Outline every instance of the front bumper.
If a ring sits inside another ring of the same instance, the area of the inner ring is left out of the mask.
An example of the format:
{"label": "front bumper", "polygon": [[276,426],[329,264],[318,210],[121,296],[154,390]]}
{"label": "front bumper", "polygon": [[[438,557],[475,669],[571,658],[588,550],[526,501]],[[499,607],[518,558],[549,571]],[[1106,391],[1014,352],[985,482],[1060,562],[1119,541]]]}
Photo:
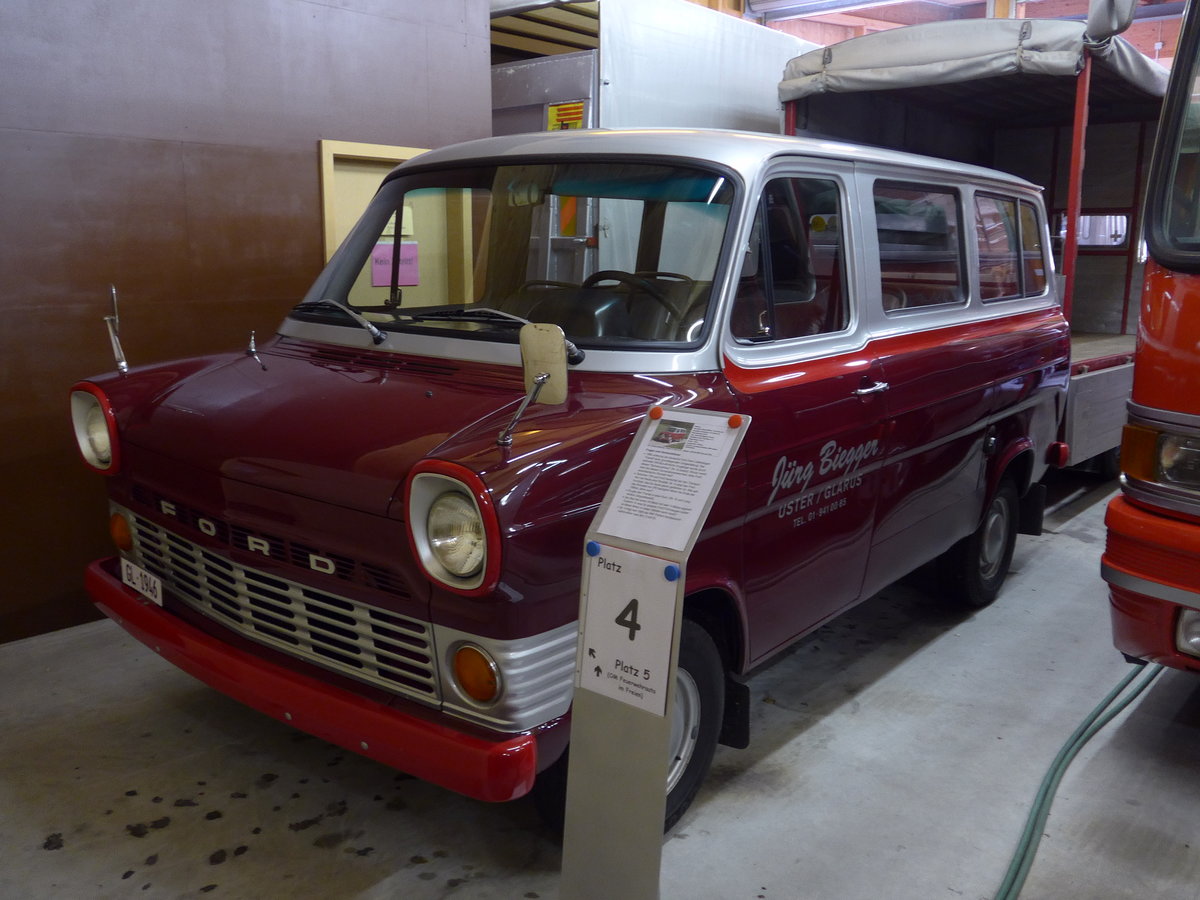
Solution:
{"label": "front bumper", "polygon": [[1179,651],[1176,644],[1176,628],[1181,608],[1200,609],[1200,526],[1147,511],[1130,503],[1124,496],[1117,496],[1110,503],[1106,514],[1107,542],[1102,561],[1102,575],[1109,585],[1114,646],[1128,656],[1176,668],[1200,672],[1200,658]]}
{"label": "front bumper", "polygon": [[520,734],[492,741],[424,720],[293,671],[226,644],[172,615],[121,583],[114,558],[92,562],[85,571],[85,586],[97,607],[135,637],[176,666],[232,698],[303,731],[440,786],[480,800],[496,802],[516,799],[531,790],[537,769],[537,739],[531,734]]}

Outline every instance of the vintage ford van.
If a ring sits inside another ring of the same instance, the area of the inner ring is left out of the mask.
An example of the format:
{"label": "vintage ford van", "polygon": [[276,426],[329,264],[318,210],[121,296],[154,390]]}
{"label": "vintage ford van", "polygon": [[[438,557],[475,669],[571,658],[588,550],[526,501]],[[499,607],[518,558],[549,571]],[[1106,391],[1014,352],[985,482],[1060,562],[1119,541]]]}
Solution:
{"label": "vintage ford van", "polygon": [[[139,639],[213,687],[306,731],[458,792],[496,802],[536,791],[550,815],[561,798],[572,695],[583,536],[644,412],[653,405],[744,413],[753,420],[688,564],[666,818],[674,823],[693,797],[719,742],[745,746],[749,724],[743,675],[812,629],[917,567],[936,559],[945,593],[975,607],[992,601],[1005,578],[1018,527],[1040,527],[1039,477],[1063,453],[1058,434],[1068,370],[1069,333],[1059,309],[1043,206],[1035,186],[993,171],[863,147],[753,134],[647,129],[523,135],[479,141],[427,153],[395,169],[324,272],[271,338],[245,351],[130,369],[81,382],[70,393],[75,431],[86,464],[108,477],[116,556],[90,565],[86,585],[99,607]],[[568,361],[555,394],[519,346],[529,322],[547,325]]]}

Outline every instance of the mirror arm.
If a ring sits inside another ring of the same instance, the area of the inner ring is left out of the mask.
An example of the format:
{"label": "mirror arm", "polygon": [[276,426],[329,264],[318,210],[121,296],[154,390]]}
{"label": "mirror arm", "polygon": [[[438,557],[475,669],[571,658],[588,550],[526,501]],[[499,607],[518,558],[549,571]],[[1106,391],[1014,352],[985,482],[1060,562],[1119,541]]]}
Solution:
{"label": "mirror arm", "polygon": [[539,373],[534,376],[530,390],[524,397],[513,418],[505,430],[501,432],[497,439],[497,446],[506,447],[513,443],[512,435],[530,403],[535,402],[542,388],[550,378],[549,373]]}
{"label": "mirror arm", "polygon": [[112,314],[103,318],[108,330],[113,352],[118,370],[122,374],[127,374],[129,367],[119,339],[119,317],[117,297],[117,291],[114,285],[110,285],[110,292],[112,308]]}

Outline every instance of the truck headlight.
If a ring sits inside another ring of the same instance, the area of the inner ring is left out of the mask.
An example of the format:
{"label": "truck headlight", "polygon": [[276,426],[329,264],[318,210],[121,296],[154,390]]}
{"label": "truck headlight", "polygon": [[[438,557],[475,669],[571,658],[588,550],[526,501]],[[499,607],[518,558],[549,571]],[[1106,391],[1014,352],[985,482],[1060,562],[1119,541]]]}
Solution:
{"label": "truck headlight", "polygon": [[426,524],[426,532],[431,551],[441,565],[454,576],[464,578],[474,575],[481,569],[486,551],[486,540],[484,535],[482,519],[470,498],[456,491],[447,491],[436,498],[429,508]]}
{"label": "truck headlight", "polygon": [[483,596],[495,589],[499,576],[501,551],[498,519],[489,490],[478,474],[458,464],[440,460],[426,459],[414,466],[405,488],[407,520],[410,543],[414,556],[428,577],[444,586],[467,596]]}
{"label": "truck headlight", "polygon": [[1186,436],[1175,434],[1161,434],[1158,440],[1158,461],[1159,469],[1163,481],[1191,488],[1200,488],[1200,438]]}
{"label": "truck headlight", "polygon": [[1179,651],[1194,656],[1200,656],[1200,610],[1188,609],[1183,609],[1180,613],[1176,631],[1176,646]]}
{"label": "truck headlight", "polygon": [[104,474],[114,474],[117,468],[117,442],[115,418],[107,398],[99,388],[87,383],[80,383],[72,389],[70,397],[71,416],[78,448],[86,464],[93,469]]}

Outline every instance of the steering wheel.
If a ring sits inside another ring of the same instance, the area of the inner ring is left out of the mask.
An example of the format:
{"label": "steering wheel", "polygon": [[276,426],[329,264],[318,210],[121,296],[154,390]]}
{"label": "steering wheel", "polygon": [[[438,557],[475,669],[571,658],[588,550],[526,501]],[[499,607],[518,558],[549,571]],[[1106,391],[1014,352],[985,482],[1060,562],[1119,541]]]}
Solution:
{"label": "steering wheel", "polygon": [[644,292],[664,308],[669,317],[677,313],[659,288],[646,278],[639,275],[618,270],[600,270],[587,277],[582,283],[582,287],[589,288],[605,281],[615,281],[637,290]]}

